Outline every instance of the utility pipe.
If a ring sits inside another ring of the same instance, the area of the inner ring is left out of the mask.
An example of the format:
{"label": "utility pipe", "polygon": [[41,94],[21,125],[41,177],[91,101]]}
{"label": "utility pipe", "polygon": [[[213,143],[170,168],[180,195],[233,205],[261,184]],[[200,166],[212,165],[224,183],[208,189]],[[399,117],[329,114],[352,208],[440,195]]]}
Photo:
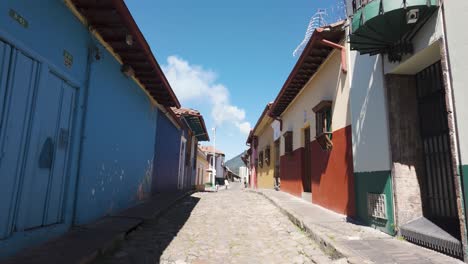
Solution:
{"label": "utility pipe", "polygon": [[347,73],[347,68],[346,51],[346,47],[325,39],[321,39],[320,42],[325,45],[332,48],[341,50],[341,68],[343,73]]}

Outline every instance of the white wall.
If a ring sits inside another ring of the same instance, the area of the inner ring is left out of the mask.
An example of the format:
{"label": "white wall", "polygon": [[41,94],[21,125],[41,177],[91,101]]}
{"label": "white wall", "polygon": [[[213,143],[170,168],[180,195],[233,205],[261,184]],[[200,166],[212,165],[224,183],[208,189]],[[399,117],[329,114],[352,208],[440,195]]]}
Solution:
{"label": "white wall", "polygon": [[249,177],[248,168],[244,166],[243,166],[239,168],[239,175],[241,178],[242,179],[247,181],[248,184],[249,180]]}
{"label": "white wall", "polygon": [[355,172],[368,172],[375,171],[390,170],[390,155],[388,119],[382,65],[382,56],[359,55],[359,53],[353,51],[349,53],[349,76],[351,83],[350,97],[351,107],[351,115],[353,147],[354,167]]}
{"label": "white wall", "polygon": [[[426,48],[437,42],[443,37],[443,25],[441,12],[435,12],[432,16],[415,36],[412,43],[413,43],[414,53],[405,55],[400,63],[393,63],[388,61],[388,57],[385,55],[385,73],[410,74],[415,74],[439,60],[440,60],[440,51],[436,49],[437,54],[424,54],[432,51]],[[421,53],[421,57],[417,55]]]}
{"label": "white wall", "polygon": [[452,72],[452,85],[455,99],[454,100],[455,106],[461,156],[461,163],[467,166],[468,162],[468,106],[467,102],[468,98],[468,40],[468,34],[466,28],[466,17],[468,14],[468,1],[464,0],[450,0],[445,2],[445,7],[446,35],[448,43],[449,58]]}
{"label": "white wall", "polygon": [[[332,132],[350,125],[351,121],[348,109],[349,88],[347,78],[348,74],[344,74],[341,69],[341,53],[338,51],[334,51],[296,97],[282,115],[283,125],[283,133],[287,131],[293,131],[293,151],[304,146],[303,129],[310,126],[310,137],[309,141],[315,140],[315,114],[311,109],[324,100],[329,100],[333,101],[332,118]],[[281,149],[280,155],[284,155],[284,138],[282,138]]]}

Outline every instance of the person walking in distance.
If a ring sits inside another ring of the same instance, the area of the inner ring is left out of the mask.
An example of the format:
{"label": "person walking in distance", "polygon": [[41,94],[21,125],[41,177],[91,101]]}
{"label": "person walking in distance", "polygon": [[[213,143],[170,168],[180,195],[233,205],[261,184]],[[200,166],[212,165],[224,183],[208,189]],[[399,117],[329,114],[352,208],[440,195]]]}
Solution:
{"label": "person walking in distance", "polygon": [[229,185],[229,181],[225,178],[224,182],[225,186],[225,189],[228,189]]}

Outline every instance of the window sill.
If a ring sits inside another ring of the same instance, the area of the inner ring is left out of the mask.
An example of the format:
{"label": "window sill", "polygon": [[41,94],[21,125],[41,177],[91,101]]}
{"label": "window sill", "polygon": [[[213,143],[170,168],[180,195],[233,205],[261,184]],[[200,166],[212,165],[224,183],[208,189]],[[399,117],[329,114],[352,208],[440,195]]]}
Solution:
{"label": "window sill", "polygon": [[331,139],[332,133],[333,132],[323,132],[323,133],[315,137],[318,143],[324,151],[331,151],[333,147],[333,144]]}

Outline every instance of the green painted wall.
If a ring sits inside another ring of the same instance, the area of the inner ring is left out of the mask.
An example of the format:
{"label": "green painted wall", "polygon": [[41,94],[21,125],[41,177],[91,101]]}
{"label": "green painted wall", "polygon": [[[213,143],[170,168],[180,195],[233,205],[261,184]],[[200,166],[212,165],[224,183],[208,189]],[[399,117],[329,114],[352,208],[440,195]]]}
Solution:
{"label": "green painted wall", "polygon": [[[394,235],[394,224],[393,201],[393,195],[391,181],[391,171],[378,171],[374,172],[359,172],[354,174],[355,176],[356,205],[357,217],[364,223],[389,234]],[[367,201],[367,193],[384,193],[386,196],[387,216],[387,220],[370,217],[368,214]]]}
{"label": "green painted wall", "polygon": [[462,190],[464,202],[465,210],[465,212],[468,212],[468,165],[461,165],[460,168],[462,183]]}

